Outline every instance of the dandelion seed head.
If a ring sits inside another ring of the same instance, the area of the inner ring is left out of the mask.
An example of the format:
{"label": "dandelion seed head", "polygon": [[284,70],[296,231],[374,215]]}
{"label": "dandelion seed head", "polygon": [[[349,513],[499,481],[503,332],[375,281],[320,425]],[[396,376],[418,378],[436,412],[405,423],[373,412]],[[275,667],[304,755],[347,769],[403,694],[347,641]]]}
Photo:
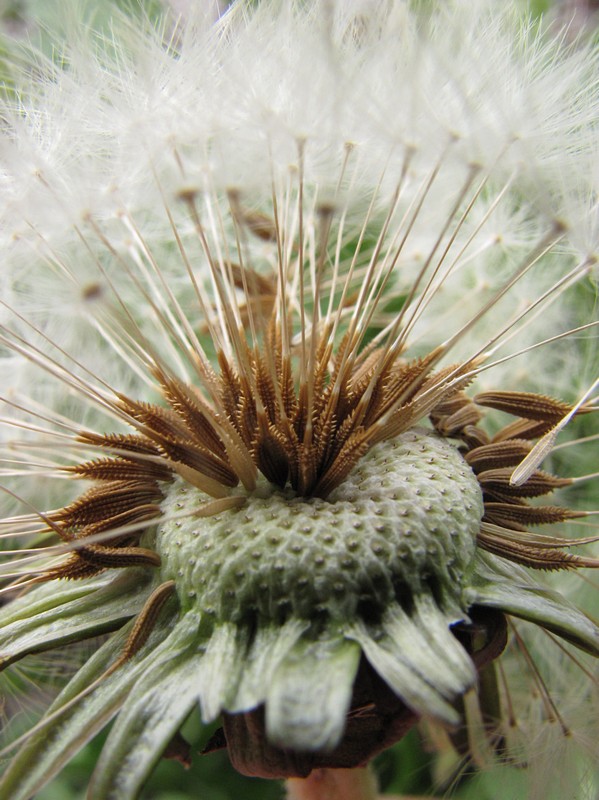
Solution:
{"label": "dandelion seed head", "polygon": [[[241,772],[271,777],[304,776],[318,766],[356,766],[402,736],[419,718],[433,719],[455,735],[476,685],[483,708],[488,675],[505,646],[525,667],[492,684],[498,711],[497,738],[514,719],[513,751],[524,741],[536,766],[557,743],[553,721],[566,736],[571,670],[591,694],[588,667],[564,656],[558,682],[546,683],[536,664],[544,649],[519,634],[520,621],[593,656],[599,651],[597,626],[563,594],[580,601],[579,585],[565,571],[594,567],[592,528],[569,500],[584,479],[553,476],[546,461],[516,483],[513,470],[570,414],[582,428],[596,401],[573,405],[588,388],[596,330],[592,324],[596,172],[591,170],[598,61],[592,49],[561,48],[506,10],[457,2],[426,16],[401,3],[236,3],[219,22],[199,11],[178,27],[116,19],[109,38],[82,27],[72,33],[55,62],[29,50],[15,94],[2,102],[8,135],[1,146],[0,236],[6,251],[0,343],[5,375],[1,444],[6,463],[6,539],[24,544],[1,569],[22,593],[1,616],[4,663],[81,636],[110,634],[22,744],[3,779],[3,790],[27,798],[62,767],[67,753],[117,717],[91,782],[90,797],[135,796],[158,757],[197,704],[205,722],[222,715],[230,757]],[[529,705],[519,695],[523,671],[536,692]],[[581,764],[588,764],[590,738],[581,733]],[[554,490],[567,492],[562,508],[545,499]],[[555,590],[537,576],[556,570]],[[538,533],[535,526],[552,523],[556,535]],[[40,535],[47,547],[24,546]]]}

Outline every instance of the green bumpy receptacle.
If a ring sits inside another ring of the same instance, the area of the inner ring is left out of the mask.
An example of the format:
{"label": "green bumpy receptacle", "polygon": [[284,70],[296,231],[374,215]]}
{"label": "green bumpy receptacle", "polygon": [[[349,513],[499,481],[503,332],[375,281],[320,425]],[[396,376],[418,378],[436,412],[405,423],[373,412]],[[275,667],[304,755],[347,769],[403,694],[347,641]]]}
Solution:
{"label": "green bumpy receptacle", "polygon": [[[409,605],[415,595],[431,590],[441,605],[459,607],[463,576],[475,553],[475,540],[483,510],[481,491],[474,474],[451,443],[424,430],[410,432],[372,448],[327,499],[297,497],[291,489],[281,490],[263,481],[242,507],[204,518],[167,521],[160,526],[154,547],[161,556],[163,579],[174,579],[183,608],[194,606],[218,621],[242,622],[252,616],[281,622],[291,616],[311,620],[320,614],[336,622],[360,617],[362,611],[381,612],[395,600]],[[208,498],[179,479],[162,505],[166,517],[192,511]]]}
{"label": "green bumpy receptacle", "polygon": [[453,701],[476,682],[476,672],[469,656],[449,629],[452,624],[468,618],[462,592],[474,558],[483,505],[479,483],[453,444],[422,428],[373,447],[327,499],[304,498],[262,482],[241,507],[208,517],[194,517],[191,513],[209,498],[180,480],[173,484],[162,506],[166,521],[159,525],[152,545],[162,558],[161,579],[175,581],[182,614],[197,615],[200,620],[198,644],[203,680],[210,675],[211,689],[199,690],[203,719],[210,720],[222,712],[244,712],[264,705],[268,742],[292,751],[328,751],[340,745],[359,664],[362,655],[405,704],[419,715],[430,715],[454,724],[460,720]]}

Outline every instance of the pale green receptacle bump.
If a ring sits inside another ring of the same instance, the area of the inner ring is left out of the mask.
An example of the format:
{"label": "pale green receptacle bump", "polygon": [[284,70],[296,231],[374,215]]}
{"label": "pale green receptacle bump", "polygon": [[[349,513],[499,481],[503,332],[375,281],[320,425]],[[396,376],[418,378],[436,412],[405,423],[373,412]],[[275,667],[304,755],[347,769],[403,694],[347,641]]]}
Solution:
{"label": "pale green receptacle bump", "polygon": [[174,482],[163,504],[165,521],[159,525],[152,545],[162,557],[161,578],[174,580],[182,612],[200,611],[205,639],[204,668],[210,672],[206,693],[200,689],[203,718],[214,718],[220,710],[243,711],[265,702],[269,740],[299,750],[333,748],[341,738],[361,650],[390,686],[418,713],[437,716],[453,724],[459,720],[451,701],[476,682],[474,666],[449,629],[454,622],[469,619],[463,599],[464,578],[472,564],[483,507],[479,483],[454,445],[426,429],[417,429],[373,447],[326,500],[300,497],[262,482],[241,508],[203,518],[187,516],[208,498],[182,481]]}
{"label": "pale green receptacle bump", "polygon": [[[182,608],[197,607],[217,621],[240,622],[255,615],[277,621],[292,616],[309,619],[322,612],[332,621],[344,621],[356,617],[363,602],[383,611],[404,590],[414,595],[434,589],[445,606],[461,608],[461,581],[475,553],[475,540],[483,510],[481,490],[474,475],[452,444],[428,431],[409,432],[374,447],[327,499],[295,497],[291,489],[280,490],[263,481],[242,507],[209,517],[161,523],[154,545],[162,560],[162,578],[175,580]],[[192,512],[206,497],[179,480],[169,491],[163,506],[165,519],[177,512]]]}

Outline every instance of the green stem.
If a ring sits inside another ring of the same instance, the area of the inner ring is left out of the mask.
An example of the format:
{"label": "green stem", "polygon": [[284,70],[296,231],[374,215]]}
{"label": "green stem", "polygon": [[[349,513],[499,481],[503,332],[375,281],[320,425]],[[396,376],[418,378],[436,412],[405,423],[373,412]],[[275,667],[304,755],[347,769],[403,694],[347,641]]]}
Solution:
{"label": "green stem", "polygon": [[287,779],[287,800],[375,800],[378,796],[376,779],[370,768],[358,768],[354,769],[314,769],[306,779],[293,778]]}

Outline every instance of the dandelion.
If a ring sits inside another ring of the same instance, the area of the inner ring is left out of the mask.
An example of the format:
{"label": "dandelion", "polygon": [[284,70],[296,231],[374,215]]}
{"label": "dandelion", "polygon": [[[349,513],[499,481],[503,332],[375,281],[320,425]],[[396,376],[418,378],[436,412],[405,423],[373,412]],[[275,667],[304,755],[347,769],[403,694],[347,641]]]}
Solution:
{"label": "dandelion", "polygon": [[[102,635],[96,648],[29,731],[7,726],[0,794],[13,798],[31,798],[88,740],[114,720],[88,789],[90,798],[136,798],[163,754],[189,763],[190,749],[180,729],[198,706],[204,722],[223,721],[206,751],[226,747],[234,767],[246,775],[289,779],[289,797],[373,797],[377,787],[360,768],[419,724],[458,772],[464,752],[477,765],[527,764],[535,782],[529,797],[549,796],[542,765],[577,751],[567,776],[593,791],[593,656],[599,655],[599,629],[570,596],[585,569],[593,568],[591,511],[578,501],[594,474],[556,475],[548,461],[573,450],[579,466],[589,461],[597,386],[591,371],[596,322],[592,320],[597,211],[593,144],[598,60],[590,49],[565,49],[520,22],[512,11],[454,3],[426,16],[401,3],[314,3],[238,3],[217,23],[199,13],[182,25],[135,26],[117,18],[110,39],[79,28],[60,57],[23,53],[3,109],[2,230],[5,252],[1,327],[6,514],[5,605],[0,616],[0,659],[7,675],[41,653]],[[572,420],[580,433],[570,446],[563,433]]]}

